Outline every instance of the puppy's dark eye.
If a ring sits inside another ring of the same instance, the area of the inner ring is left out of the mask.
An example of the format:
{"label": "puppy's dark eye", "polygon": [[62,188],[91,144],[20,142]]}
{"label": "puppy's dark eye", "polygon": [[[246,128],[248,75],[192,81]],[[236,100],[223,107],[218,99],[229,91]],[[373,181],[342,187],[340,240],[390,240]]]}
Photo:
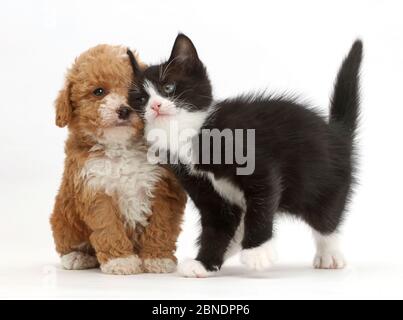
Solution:
{"label": "puppy's dark eye", "polygon": [[106,90],[102,88],[98,88],[93,91],[93,95],[97,97],[101,97],[105,95],[106,91]]}
{"label": "puppy's dark eye", "polygon": [[176,85],[173,83],[168,83],[170,84],[165,84],[163,87],[164,92],[169,95],[170,94],[172,94],[175,90],[176,89]]}

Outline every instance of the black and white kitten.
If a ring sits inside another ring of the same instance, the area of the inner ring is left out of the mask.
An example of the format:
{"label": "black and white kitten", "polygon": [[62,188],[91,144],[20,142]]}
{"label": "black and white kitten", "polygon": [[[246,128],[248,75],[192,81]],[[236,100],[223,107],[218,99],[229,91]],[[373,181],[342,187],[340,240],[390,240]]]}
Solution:
{"label": "black and white kitten", "polygon": [[[130,104],[143,115],[145,122],[145,135],[150,144],[161,152],[179,158],[179,164],[173,164],[179,178],[201,214],[202,233],[199,240],[200,250],[196,259],[187,261],[180,265],[179,270],[186,277],[206,277],[213,271],[219,270],[224,262],[230,255],[241,251],[241,262],[249,268],[260,270],[272,265],[275,254],[272,246],[273,222],[277,213],[284,212],[299,217],[311,226],[317,246],[317,253],[313,264],[316,268],[337,269],[345,267],[345,260],[338,246],[339,232],[354,181],[354,142],[359,112],[359,70],[362,57],[362,41],[356,41],[342,65],[337,78],[331,103],[329,122],[308,107],[286,97],[245,96],[216,102],[212,97],[212,89],[205,67],[199,58],[196,50],[190,39],[181,33],[177,38],[170,59],[164,63],[149,67],[145,72],[141,72],[132,56],[132,62],[137,80],[129,95]],[[236,139],[216,150],[212,147],[203,148],[194,142],[202,139],[206,129],[230,132],[254,130],[253,146],[248,146],[248,139]],[[239,145],[253,153],[253,165],[233,163],[213,163],[199,160],[208,151],[207,158],[212,158],[214,151],[224,155],[233,152]],[[240,174],[239,168],[247,166],[255,170],[246,174]]]}

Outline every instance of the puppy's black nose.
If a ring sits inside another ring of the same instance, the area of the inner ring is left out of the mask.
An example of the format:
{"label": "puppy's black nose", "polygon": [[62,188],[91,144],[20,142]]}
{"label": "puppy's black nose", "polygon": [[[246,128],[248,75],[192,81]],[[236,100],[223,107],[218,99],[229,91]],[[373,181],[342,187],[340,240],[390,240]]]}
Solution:
{"label": "puppy's black nose", "polygon": [[133,109],[125,105],[122,105],[117,111],[119,119],[124,120],[125,120],[129,119],[131,112],[132,114]]}

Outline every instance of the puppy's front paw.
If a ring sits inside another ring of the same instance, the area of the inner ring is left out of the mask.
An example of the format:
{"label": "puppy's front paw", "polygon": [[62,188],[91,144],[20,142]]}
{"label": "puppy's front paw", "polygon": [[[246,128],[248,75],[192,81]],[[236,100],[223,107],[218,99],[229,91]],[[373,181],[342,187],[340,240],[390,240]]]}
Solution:
{"label": "puppy's front paw", "polygon": [[314,262],[314,267],[317,269],[342,269],[346,267],[346,261],[342,253],[338,251],[330,251],[328,252],[318,252],[315,257]]}
{"label": "puppy's front paw", "polygon": [[143,272],[142,267],[142,263],[140,258],[134,255],[123,258],[118,258],[112,259],[105,263],[101,265],[101,271],[107,274],[120,275],[129,275],[138,274]]}
{"label": "puppy's front paw", "polygon": [[100,265],[96,257],[82,252],[76,251],[77,252],[72,252],[61,257],[61,263],[63,268],[67,270],[82,270],[96,268]]}
{"label": "puppy's front paw", "polygon": [[145,259],[143,262],[143,267],[145,271],[145,272],[152,273],[172,273],[176,271],[176,266],[177,268],[176,262],[171,259],[167,258],[158,258],[154,259]]}
{"label": "puppy's front paw", "polygon": [[190,259],[183,262],[178,266],[178,273],[184,277],[191,278],[207,278],[210,274],[203,265],[200,261]]}
{"label": "puppy's front paw", "polygon": [[270,267],[274,264],[277,259],[277,255],[275,249],[270,241],[258,247],[250,249],[244,249],[241,253],[241,263],[250,269],[260,271],[266,269]]}

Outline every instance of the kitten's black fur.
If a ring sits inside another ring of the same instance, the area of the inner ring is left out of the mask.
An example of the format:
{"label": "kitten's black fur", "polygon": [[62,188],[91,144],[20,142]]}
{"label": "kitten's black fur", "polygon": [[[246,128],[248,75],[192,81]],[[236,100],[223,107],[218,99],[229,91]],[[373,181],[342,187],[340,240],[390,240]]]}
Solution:
{"label": "kitten's black fur", "polygon": [[[256,129],[256,170],[254,174],[247,176],[236,175],[236,165],[196,165],[197,170],[212,172],[216,179],[224,178],[230,181],[244,192],[247,208],[245,215],[245,231],[242,245],[243,249],[255,248],[270,240],[273,234],[273,218],[278,211],[286,212],[303,219],[315,230],[324,235],[333,234],[341,224],[352,189],[355,168],[354,153],[354,142],[359,114],[359,70],[362,57],[362,41],[356,41],[342,65],[337,78],[330,109],[330,117],[328,121],[307,106],[284,97],[274,98],[259,96],[247,96],[216,102],[217,109],[213,116],[208,118],[202,128],[235,129]],[[202,231],[200,239],[200,249],[197,259],[210,271],[219,269],[223,263],[225,253],[241,221],[242,208],[226,200],[216,192],[209,180],[189,174],[184,165],[175,167],[179,178],[200,212],[201,216]],[[160,72],[170,65],[165,81],[177,83],[176,91],[173,97],[185,102],[190,111],[207,110],[212,104],[212,91],[206,69],[198,57],[196,50],[191,41],[185,35],[179,35],[175,43],[170,59],[161,65],[150,66],[144,73],[144,78],[153,83],[157,87],[161,87]]]}

